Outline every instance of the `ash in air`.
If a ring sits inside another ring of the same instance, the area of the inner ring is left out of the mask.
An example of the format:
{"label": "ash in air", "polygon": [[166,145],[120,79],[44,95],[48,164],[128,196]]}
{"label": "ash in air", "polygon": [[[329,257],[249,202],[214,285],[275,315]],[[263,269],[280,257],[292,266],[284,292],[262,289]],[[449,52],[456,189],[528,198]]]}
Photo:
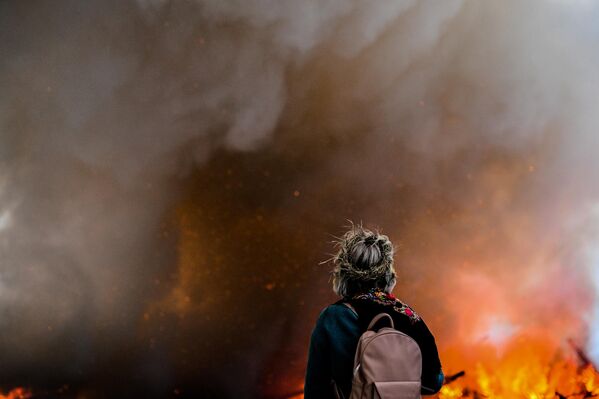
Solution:
{"label": "ash in air", "polygon": [[438,336],[441,351],[483,341],[499,346],[515,333],[542,328],[558,344],[568,338],[578,341],[599,361],[597,270],[599,179],[597,97],[599,93],[598,5],[587,1],[414,1],[260,0],[202,1],[19,1],[0,2],[0,383],[7,388],[22,384],[40,392],[80,392],[101,397],[115,390],[164,397],[199,393],[213,397],[278,397],[301,389],[309,330],[320,309],[334,299],[326,270],[318,266],[330,250],[330,235],[341,232],[346,218],[380,226],[401,248],[395,257],[400,280],[395,292],[420,310]]}

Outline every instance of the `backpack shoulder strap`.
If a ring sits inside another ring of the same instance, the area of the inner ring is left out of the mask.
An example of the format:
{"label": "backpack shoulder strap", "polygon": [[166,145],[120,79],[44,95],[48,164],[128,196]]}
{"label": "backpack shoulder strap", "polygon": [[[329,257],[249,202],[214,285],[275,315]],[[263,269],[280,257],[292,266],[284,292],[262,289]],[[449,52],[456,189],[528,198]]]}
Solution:
{"label": "backpack shoulder strap", "polygon": [[374,326],[375,326],[377,322],[384,318],[386,318],[390,327],[394,329],[394,323],[392,317],[387,313],[380,313],[374,317],[370,323],[367,329],[368,331],[374,330]]}

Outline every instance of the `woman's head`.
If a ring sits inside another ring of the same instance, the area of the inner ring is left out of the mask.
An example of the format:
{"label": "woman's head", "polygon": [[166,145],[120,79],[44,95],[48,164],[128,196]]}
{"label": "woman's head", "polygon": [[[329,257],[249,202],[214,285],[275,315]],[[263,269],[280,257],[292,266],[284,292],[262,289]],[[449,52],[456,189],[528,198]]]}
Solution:
{"label": "woman's head", "polygon": [[388,237],[376,231],[371,231],[359,225],[352,224],[351,228],[336,242],[337,252],[333,258],[334,268],[332,272],[333,278],[333,289],[335,293],[343,297],[352,296],[359,293],[365,292],[373,288],[379,288],[390,293],[396,283],[396,277],[393,262],[394,247]]}

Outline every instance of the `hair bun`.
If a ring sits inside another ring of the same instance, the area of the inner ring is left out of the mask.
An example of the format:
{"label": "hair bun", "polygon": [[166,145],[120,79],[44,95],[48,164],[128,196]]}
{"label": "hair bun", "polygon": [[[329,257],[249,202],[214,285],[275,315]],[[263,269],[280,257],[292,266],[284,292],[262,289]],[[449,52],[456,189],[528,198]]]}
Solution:
{"label": "hair bun", "polygon": [[393,247],[391,242],[387,236],[364,228],[360,225],[352,225],[352,228],[345,233],[336,243],[339,249],[333,260],[335,264],[336,273],[342,273],[358,280],[375,280],[384,275],[389,271],[393,271]]}
{"label": "hair bun", "polygon": [[365,228],[360,224],[355,226],[352,222],[351,228],[342,235],[335,243],[338,250],[332,259],[335,265],[332,272],[334,291],[341,296],[345,296],[357,290],[377,285],[391,287],[395,280],[395,271],[393,265],[393,258],[394,248],[388,236],[381,234],[377,231],[372,231]]}
{"label": "hair bun", "polygon": [[371,246],[377,242],[377,237],[373,235],[366,237],[364,241],[364,244],[369,247],[370,246]]}

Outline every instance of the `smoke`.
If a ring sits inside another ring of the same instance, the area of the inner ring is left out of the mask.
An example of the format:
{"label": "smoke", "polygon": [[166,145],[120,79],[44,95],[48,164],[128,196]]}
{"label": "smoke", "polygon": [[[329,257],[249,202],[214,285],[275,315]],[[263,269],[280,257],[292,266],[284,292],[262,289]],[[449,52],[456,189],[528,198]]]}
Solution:
{"label": "smoke", "polygon": [[[403,249],[398,256],[401,294],[425,316],[443,346],[452,348],[467,340],[500,342],[516,331],[553,328],[555,341],[569,337],[587,341],[597,361],[597,336],[587,334],[597,290],[591,281],[597,269],[581,254],[596,246],[587,222],[599,199],[596,97],[599,92],[597,6],[589,1],[377,1],[157,1],[0,3],[0,311],[2,380],[39,384],[122,382],[109,370],[120,355],[119,367],[159,395],[202,374],[202,386],[215,396],[258,396],[279,376],[301,380],[307,335],[318,310],[331,298],[325,272],[311,266],[323,257],[328,233],[336,233],[345,218],[361,219],[382,227]],[[245,338],[224,335],[220,326],[236,318]],[[224,376],[241,369],[251,369],[232,387]],[[288,375],[275,366],[292,361]],[[216,314],[222,306],[231,317]]]}

